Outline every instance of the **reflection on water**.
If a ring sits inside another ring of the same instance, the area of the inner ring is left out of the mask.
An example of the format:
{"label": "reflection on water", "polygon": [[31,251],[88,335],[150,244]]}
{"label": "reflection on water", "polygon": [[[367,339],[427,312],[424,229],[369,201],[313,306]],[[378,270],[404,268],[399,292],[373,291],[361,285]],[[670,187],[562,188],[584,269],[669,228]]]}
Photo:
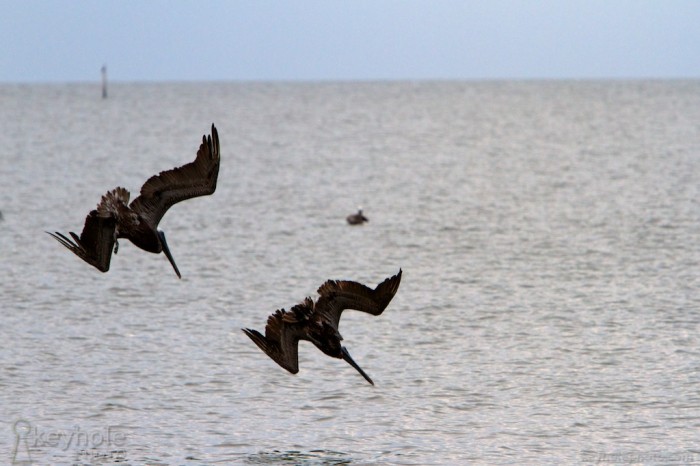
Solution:
{"label": "reflection on water", "polygon": [[296,451],[295,450],[285,451],[272,450],[268,452],[260,452],[256,454],[246,455],[245,460],[245,464],[280,465],[293,465],[310,466],[314,465],[323,466],[332,466],[352,464],[352,460],[350,456],[344,453],[334,451],[322,450]]}

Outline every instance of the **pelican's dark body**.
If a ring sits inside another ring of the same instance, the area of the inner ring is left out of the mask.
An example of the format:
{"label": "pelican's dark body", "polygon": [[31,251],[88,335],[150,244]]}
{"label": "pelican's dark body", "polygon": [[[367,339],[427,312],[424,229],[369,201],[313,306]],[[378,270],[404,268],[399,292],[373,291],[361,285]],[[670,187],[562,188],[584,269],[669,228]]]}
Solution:
{"label": "pelican's dark body", "polygon": [[158,175],[152,176],[142,187],[139,196],[129,204],[130,193],[122,187],[118,187],[104,195],[97,207],[88,214],[81,236],[70,231],[71,239],[59,232],[48,233],[82,259],[102,272],[107,272],[110,266],[112,251],[118,252],[118,239],[123,238],[130,240],[134,245],[145,251],[157,254],[164,252],[179,278],[181,276],[168,247],[164,232],[158,229],[159,222],[168,209],[177,202],[196,197],[212,194],[216,189],[220,160],[220,147],[217,129],[212,125],[210,137],[204,136],[194,161],[183,166],[162,172]]}
{"label": "pelican's dark body", "polygon": [[122,238],[127,239],[139,248],[147,252],[158,254],[163,252],[164,246],[159,234],[157,227],[152,225],[147,219],[128,206],[128,192],[126,198],[119,199],[120,204],[116,214],[117,220],[117,238]]}
{"label": "pelican's dark body", "polygon": [[121,233],[118,237],[125,238],[129,240],[136,246],[145,251],[158,254],[163,251],[163,245],[158,235],[156,230],[147,225],[144,221],[140,221],[134,228]]}
{"label": "pelican's dark body", "polygon": [[374,289],[353,281],[339,281],[329,280],[318,289],[319,297],[315,304],[309,296],[303,302],[292,307],[290,311],[278,310],[268,318],[264,336],[256,330],[242,329],[263,351],[282,367],[295,375],[298,371],[298,340],[306,340],[311,342],[326,355],[336,358],[343,359],[353,366],[370,384],[375,385],[367,374],[355,363],[341,342],[343,338],[338,329],[341,315],[344,309],[359,310],[376,316],[381,314],[388,305],[396,293],[400,284],[402,273],[401,269],[398,274],[386,279]]}

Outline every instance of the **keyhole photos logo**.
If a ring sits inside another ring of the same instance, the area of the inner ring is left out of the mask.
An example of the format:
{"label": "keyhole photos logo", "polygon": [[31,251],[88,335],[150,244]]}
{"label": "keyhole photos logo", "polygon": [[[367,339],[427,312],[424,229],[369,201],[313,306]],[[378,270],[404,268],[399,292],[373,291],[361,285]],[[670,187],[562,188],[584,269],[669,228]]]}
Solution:
{"label": "keyhole photos logo", "polygon": [[28,420],[20,419],[13,424],[14,446],[11,458],[11,464],[27,466],[32,465],[34,460],[44,464],[46,454],[58,453],[62,455],[69,452],[74,452],[81,460],[96,459],[117,461],[126,459],[126,452],[124,448],[127,442],[127,437],[124,431],[112,426],[104,428],[86,430],[77,425],[70,429],[51,429],[33,425]]}

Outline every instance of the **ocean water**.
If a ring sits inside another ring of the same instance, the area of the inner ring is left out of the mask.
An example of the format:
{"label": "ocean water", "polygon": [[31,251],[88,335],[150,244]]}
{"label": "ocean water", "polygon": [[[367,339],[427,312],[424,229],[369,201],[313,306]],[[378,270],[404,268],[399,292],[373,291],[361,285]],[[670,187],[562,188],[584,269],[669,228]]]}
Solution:
{"label": "ocean water", "polygon": [[[700,81],[496,81],[488,82],[244,83],[113,84],[105,101],[97,84],[45,85],[0,85],[0,405],[0,462],[7,464],[291,464],[298,465],[561,464],[700,464]],[[123,185],[135,196],[143,182],[154,173],[190,162],[213,121],[220,132],[222,159],[216,194],[175,205],[160,222],[184,278],[178,280],[164,256],[145,253],[124,240],[106,275],[85,264],[43,231],[80,232],[86,215],[108,189]],[[379,318],[348,310],[340,326],[350,353],[377,384],[373,388],[345,362],[329,358],[304,341],[300,345],[300,373],[292,376],[274,363],[239,330],[244,326],[263,330],[268,314],[309,297],[327,279],[352,279],[374,286],[402,268],[403,280],[395,299]],[[360,227],[349,227],[343,219],[361,205],[370,222]]]}

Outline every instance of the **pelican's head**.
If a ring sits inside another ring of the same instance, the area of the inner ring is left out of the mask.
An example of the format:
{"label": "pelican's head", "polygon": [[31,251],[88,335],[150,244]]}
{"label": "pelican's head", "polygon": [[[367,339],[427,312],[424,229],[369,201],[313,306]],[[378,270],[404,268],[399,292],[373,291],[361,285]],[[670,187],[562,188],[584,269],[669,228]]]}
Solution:
{"label": "pelican's head", "polygon": [[341,351],[341,342],[343,338],[335,327],[324,320],[320,320],[309,326],[308,339],[323,352],[329,356],[336,358],[342,358]]}
{"label": "pelican's head", "polygon": [[347,350],[341,343],[343,338],[336,327],[325,321],[320,321],[310,327],[311,332],[307,337],[313,344],[325,354],[331,357],[344,360],[357,370],[370,384],[375,385],[371,379],[352,358]]}

